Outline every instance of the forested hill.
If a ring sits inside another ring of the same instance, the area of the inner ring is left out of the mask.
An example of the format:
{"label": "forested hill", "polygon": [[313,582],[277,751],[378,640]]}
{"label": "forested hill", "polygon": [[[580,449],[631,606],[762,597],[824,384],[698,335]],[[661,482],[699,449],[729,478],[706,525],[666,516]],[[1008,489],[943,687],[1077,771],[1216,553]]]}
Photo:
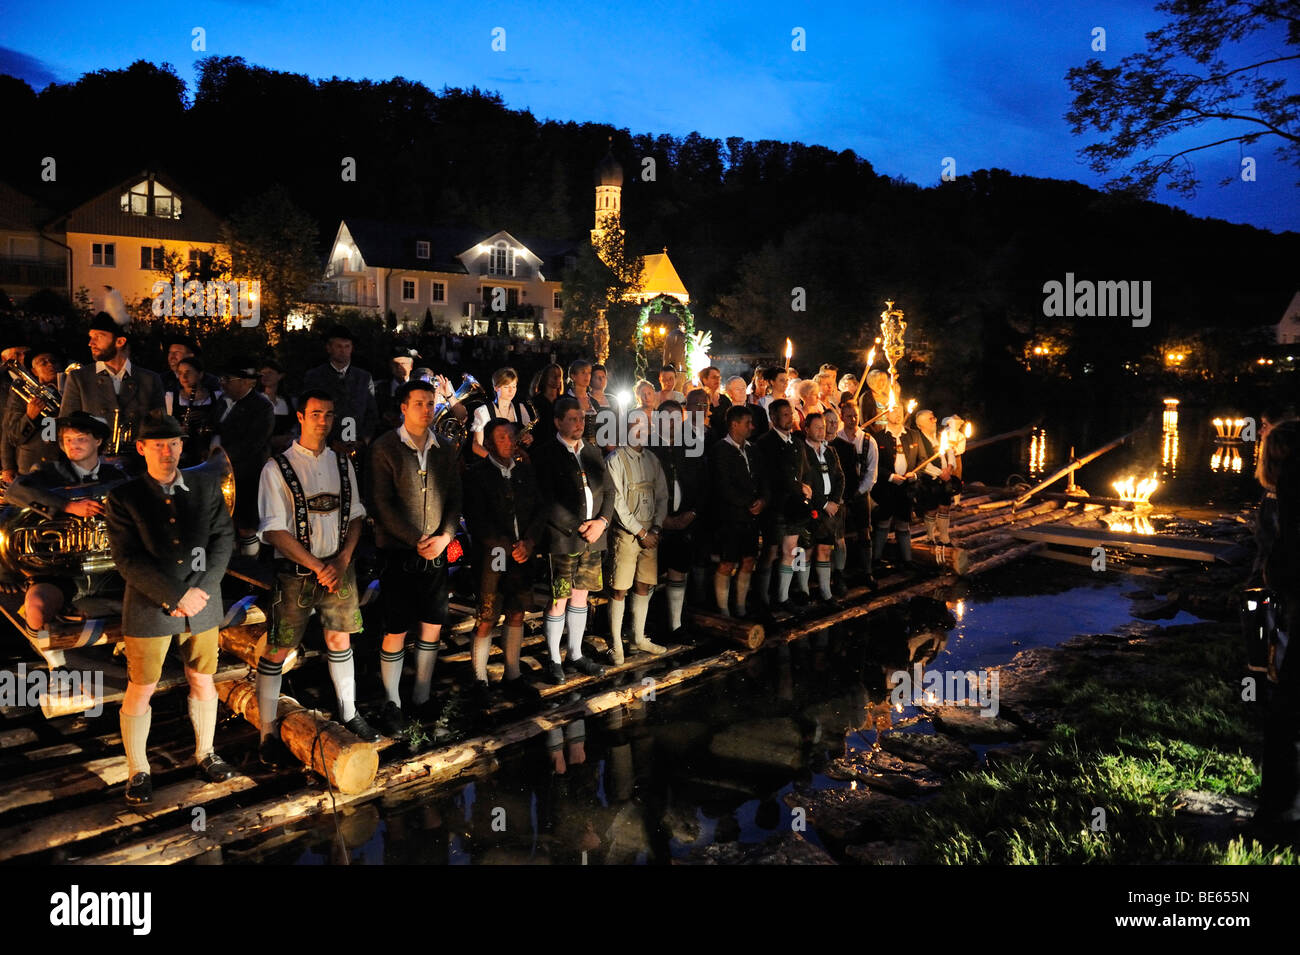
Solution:
{"label": "forested hill", "polygon": [[[593,216],[593,169],[613,135],[613,153],[624,165],[623,223],[634,251],[668,249],[700,312],[733,329],[735,346],[768,346],[794,324],[810,350],[856,347],[890,296],[906,303],[921,329],[936,337],[956,322],[996,320],[1009,340],[1042,321],[1042,283],[1072,272],[1081,278],[1153,281],[1154,323],[1143,339],[1184,329],[1275,322],[1300,281],[1300,236],[1199,219],[1162,205],[1106,196],[1077,183],[1028,178],[1002,170],[977,171],[925,189],[883,175],[855,153],[796,143],[633,133],[598,124],[546,121],[505,107],[496,93],[447,89],[437,92],[410,81],[319,80],[249,65],[237,58],[202,59],[198,87],[190,91],[171,67],[139,62],[121,71],[100,71],[35,94],[22,80],[0,76],[9,146],[0,153],[0,177],[56,209],[65,209],[150,165],[165,170],[217,212],[229,215],[278,182],[318,221],[321,251],[346,215],[471,225],[535,236],[585,238]],[[791,315],[788,306],[794,285],[808,294],[808,316]],[[57,182],[40,181],[41,160],[57,157]],[[356,182],[341,181],[343,158],[356,160]],[[654,159],[655,181],[641,181],[645,158]],[[1142,330],[1120,328],[1120,341]]]}

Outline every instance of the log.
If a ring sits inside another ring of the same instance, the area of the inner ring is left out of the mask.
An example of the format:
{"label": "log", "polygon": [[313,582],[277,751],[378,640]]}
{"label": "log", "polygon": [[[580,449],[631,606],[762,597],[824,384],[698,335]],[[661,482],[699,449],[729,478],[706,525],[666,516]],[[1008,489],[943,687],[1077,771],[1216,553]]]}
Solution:
{"label": "log", "polygon": [[[303,706],[294,699],[282,695],[279,699],[277,713],[280,737],[288,749],[309,768],[329,781],[340,793],[354,793],[363,791],[373,783],[378,766],[378,751],[373,744],[364,742],[338,724]],[[257,727],[260,723],[254,681],[238,680],[217,684],[218,696],[229,709]]]}
{"label": "log", "polygon": [[[943,566],[951,570],[958,575],[963,576],[968,573],[970,562],[969,550],[950,544],[944,546],[944,557]],[[929,541],[912,541],[913,551],[922,561],[931,565],[936,564],[936,550]]]}
{"label": "log", "polygon": [[[268,626],[264,618],[261,623],[253,622],[222,628],[220,632],[220,647],[235,656],[252,668],[256,668],[259,659],[266,649]],[[294,648],[283,661],[282,672],[288,672],[300,664],[301,660],[298,648]]]}
{"label": "log", "polygon": [[690,610],[691,626],[713,636],[722,638],[752,650],[762,645],[765,638],[764,628],[759,623],[696,610]]}

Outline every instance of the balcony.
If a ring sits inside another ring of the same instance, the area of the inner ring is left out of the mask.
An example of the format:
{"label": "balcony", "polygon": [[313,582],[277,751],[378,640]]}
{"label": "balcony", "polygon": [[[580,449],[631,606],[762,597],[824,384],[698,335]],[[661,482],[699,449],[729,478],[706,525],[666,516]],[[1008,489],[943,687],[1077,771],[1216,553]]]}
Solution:
{"label": "balcony", "polygon": [[378,307],[377,297],[359,292],[356,283],[321,282],[310,286],[302,296],[302,301],[316,304],[349,305],[359,307]]}
{"label": "balcony", "polygon": [[0,256],[0,288],[11,289],[17,287],[50,288],[67,288],[66,264],[62,260],[42,259],[19,256]]}
{"label": "balcony", "polygon": [[325,279],[349,276],[355,276],[363,274],[361,266],[359,262],[355,264],[349,259],[341,258],[330,262],[326,268]]}

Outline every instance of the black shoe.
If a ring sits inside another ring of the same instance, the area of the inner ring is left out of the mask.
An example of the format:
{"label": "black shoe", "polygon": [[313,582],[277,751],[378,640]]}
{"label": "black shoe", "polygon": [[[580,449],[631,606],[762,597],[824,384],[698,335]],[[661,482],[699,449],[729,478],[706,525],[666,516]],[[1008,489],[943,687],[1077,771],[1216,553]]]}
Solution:
{"label": "black shoe", "polygon": [[280,771],[294,766],[299,762],[285,745],[278,735],[274,733],[263,739],[259,747],[259,761],[266,768],[273,771]]}
{"label": "black shoe", "polygon": [[501,683],[502,691],[507,699],[520,705],[534,705],[540,703],[541,694],[530,682],[521,677],[513,679],[506,679]]}
{"label": "black shoe", "polygon": [[395,739],[399,737],[406,728],[407,722],[399,705],[387,699],[376,721],[379,729],[385,736]]}
{"label": "black shoe", "polygon": [[788,602],[796,607],[803,607],[807,606],[811,603],[811,599],[810,595],[799,591],[792,591]]}
{"label": "black shoe", "polygon": [[372,743],[380,740],[383,734],[370,725],[359,711],[342,726],[363,741]]}
{"label": "black shoe", "polygon": [[225,782],[236,774],[236,770],[213,751],[198,764],[198,774],[208,782],[213,783]]}
{"label": "black shoe", "polygon": [[831,595],[823,594],[819,594],[816,604],[819,608],[826,609],[839,609],[840,603],[832,593]]}
{"label": "black shoe", "polygon": [[[674,645],[687,646],[691,646],[695,644],[695,639],[691,631],[684,626],[678,628],[671,633],[669,639]],[[752,617],[753,611],[746,615],[747,620]]]}
{"label": "black shoe", "polygon": [[490,682],[476,679],[468,694],[470,704],[473,709],[479,711],[485,710],[491,706],[493,702]]}
{"label": "black shoe", "polygon": [[130,779],[125,790],[125,800],[127,804],[132,806],[152,804],[153,793],[150,773],[135,773]]}
{"label": "black shoe", "polygon": [[873,593],[877,592],[879,589],[879,585],[877,579],[872,574],[866,574],[864,582],[868,589]]}
{"label": "black shoe", "polygon": [[552,662],[547,664],[545,674],[548,681],[553,685],[559,686],[567,682],[567,678],[562,665],[563,664]]}
{"label": "black shoe", "polygon": [[581,657],[576,660],[570,661],[570,665],[580,673],[588,676],[597,677],[602,677],[605,673],[605,668],[586,657]]}
{"label": "black shoe", "polygon": [[445,708],[445,701],[435,696],[431,695],[429,699],[422,703],[413,705],[413,713],[416,720],[423,724],[433,723],[439,720]]}
{"label": "black shoe", "polygon": [[847,588],[842,579],[832,583],[831,591],[833,596],[837,598],[844,597],[847,592]]}

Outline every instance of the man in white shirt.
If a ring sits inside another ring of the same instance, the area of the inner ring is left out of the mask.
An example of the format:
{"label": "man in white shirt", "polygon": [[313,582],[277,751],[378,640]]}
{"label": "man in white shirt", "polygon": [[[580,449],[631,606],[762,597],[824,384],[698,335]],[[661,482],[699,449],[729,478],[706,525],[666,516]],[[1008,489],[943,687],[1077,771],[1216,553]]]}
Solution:
{"label": "man in white shirt", "polygon": [[338,701],[339,722],[358,737],[371,743],[381,738],[356,709],[354,664],[349,635],[363,631],[352,558],[366,514],[351,461],[339,457],[328,445],[328,436],[334,424],[334,404],[328,392],[310,389],[301,395],[298,416],[301,436],[286,452],[273,456],[263,468],[258,492],[261,540],[275,548],[276,586],[266,647],[257,668],[257,691],[262,737],[259,757],[270,769],[292,764],[287,751],[274,731],[283,661],[301,641],[313,608],[319,614],[328,652],[328,667]]}
{"label": "man in white shirt", "polygon": [[627,592],[632,587],[633,645],[639,651],[657,654],[665,652],[665,648],[648,640],[644,633],[652,587],[658,582],[658,544],[668,509],[668,490],[663,470],[658,459],[646,450],[650,428],[649,412],[634,408],[627,416],[627,445],[616,449],[606,457],[606,468],[613,488],[615,520],[614,537],[613,590],[610,602],[610,628],[613,663],[620,666],[624,661],[622,631]]}

